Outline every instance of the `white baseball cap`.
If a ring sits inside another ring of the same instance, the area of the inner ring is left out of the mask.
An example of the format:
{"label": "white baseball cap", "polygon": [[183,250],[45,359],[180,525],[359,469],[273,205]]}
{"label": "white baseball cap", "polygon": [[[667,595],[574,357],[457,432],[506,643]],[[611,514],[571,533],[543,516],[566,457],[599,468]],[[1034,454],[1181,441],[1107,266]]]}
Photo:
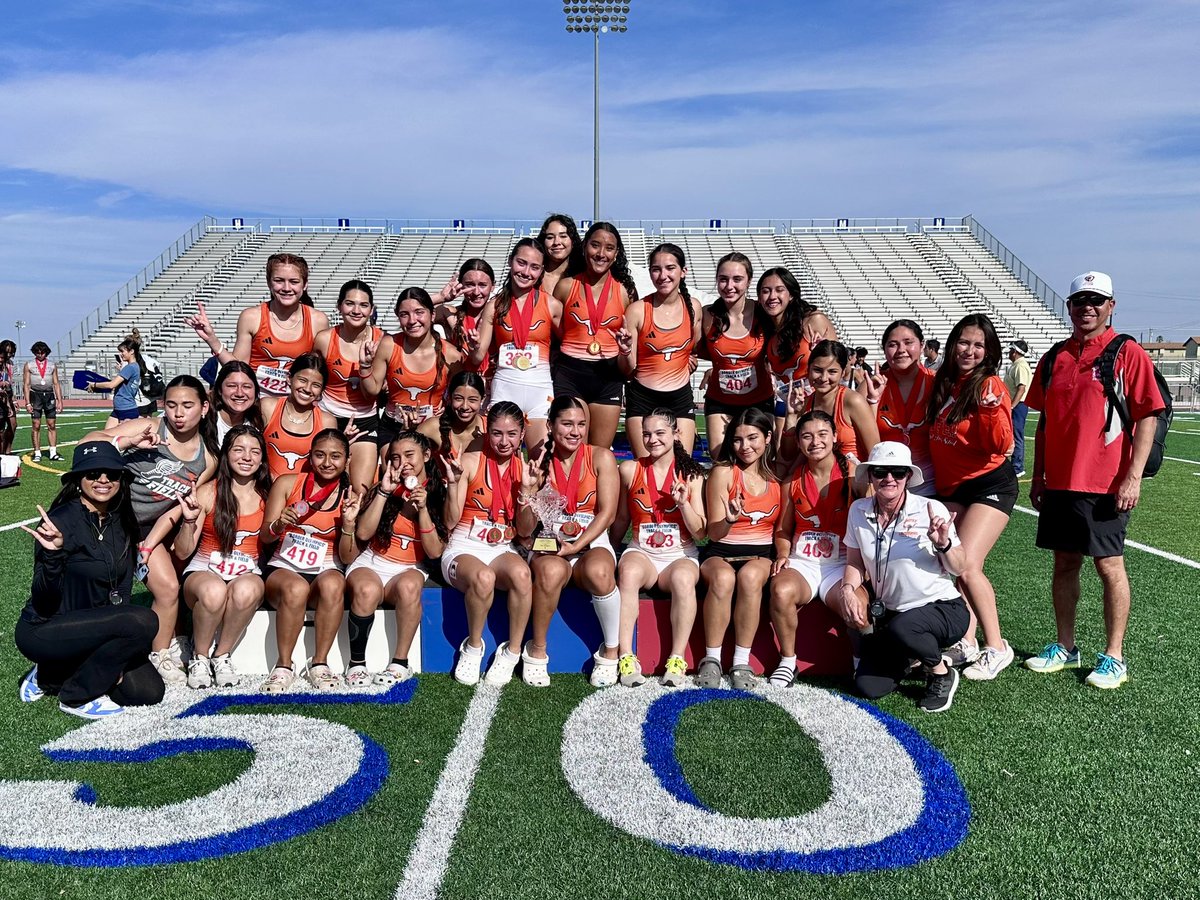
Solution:
{"label": "white baseball cap", "polygon": [[866,463],[862,463],[856,468],[855,481],[858,488],[865,491],[868,485],[869,471],[871,466],[890,467],[907,466],[911,473],[908,482],[908,487],[916,487],[924,482],[922,470],[912,463],[910,448],[901,442],[891,441],[882,441],[874,445]]}
{"label": "white baseball cap", "polygon": [[1093,271],[1089,271],[1076,277],[1071,284],[1068,297],[1081,293],[1091,293],[1110,298],[1114,297],[1111,277],[1105,273]]}

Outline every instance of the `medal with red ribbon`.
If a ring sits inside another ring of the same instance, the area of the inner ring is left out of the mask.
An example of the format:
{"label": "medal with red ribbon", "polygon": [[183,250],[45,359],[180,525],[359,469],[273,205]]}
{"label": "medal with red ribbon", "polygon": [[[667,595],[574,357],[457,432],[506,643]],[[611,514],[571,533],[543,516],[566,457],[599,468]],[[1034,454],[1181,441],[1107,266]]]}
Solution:
{"label": "medal with red ribbon", "polygon": [[533,288],[527,293],[525,307],[523,311],[518,307],[515,297],[510,307],[510,320],[514,346],[520,349],[525,349],[532,323],[539,292],[538,288]]}
{"label": "medal with red ribbon", "polygon": [[598,302],[594,298],[591,285],[583,278],[583,289],[587,306],[590,324],[589,331],[593,338],[588,347],[588,352],[593,355],[599,355],[601,351],[601,345],[598,339],[604,310],[606,306],[611,289],[613,279],[610,273],[606,273]]}
{"label": "medal with red ribbon", "polygon": [[302,487],[301,498],[293,506],[298,516],[303,517],[307,515],[312,508],[318,506],[326,500],[340,484],[337,479],[319,490],[312,490],[315,486],[315,473],[309,472],[306,476]]}
{"label": "medal with red ribbon", "polygon": [[581,479],[583,464],[583,446],[577,452],[569,473],[565,469],[560,460],[555,456],[552,461],[556,483],[566,499],[565,511],[569,514],[574,514],[577,510],[579,498],[579,486]]}
{"label": "medal with red ribbon", "polygon": [[665,517],[665,512],[660,506],[660,502],[663,497],[669,495],[675,478],[675,465],[673,460],[663,483],[667,489],[663,490],[655,483],[653,463],[647,465],[645,478],[647,495],[650,502],[652,520],[656,524],[662,524]]}
{"label": "medal with red ribbon", "polygon": [[39,375],[39,379],[44,385],[46,373],[48,366],[48,359],[37,360],[35,359],[34,363]]}
{"label": "medal with red ribbon", "polygon": [[492,493],[489,511],[491,522],[498,523],[502,521],[506,524],[511,523],[515,514],[513,492],[515,459],[510,459],[507,471],[501,475],[497,461],[488,455],[487,460],[487,476],[492,488]]}

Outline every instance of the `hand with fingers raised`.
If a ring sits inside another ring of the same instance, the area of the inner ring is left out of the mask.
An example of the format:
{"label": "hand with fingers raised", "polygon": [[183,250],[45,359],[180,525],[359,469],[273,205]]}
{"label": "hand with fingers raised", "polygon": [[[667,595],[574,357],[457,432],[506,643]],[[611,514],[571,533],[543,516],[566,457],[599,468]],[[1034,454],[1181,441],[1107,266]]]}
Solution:
{"label": "hand with fingers raised", "polygon": [[64,535],[53,522],[40,504],[36,508],[40,516],[41,520],[36,529],[31,529],[24,524],[19,525],[21,529],[32,535],[37,542],[45,549],[49,551],[60,551],[64,545]]}
{"label": "hand with fingers raised", "polygon": [[935,548],[948,548],[951,542],[952,527],[958,513],[951,513],[949,518],[938,516],[935,511],[933,505],[928,503],[928,512],[930,523],[927,534]]}

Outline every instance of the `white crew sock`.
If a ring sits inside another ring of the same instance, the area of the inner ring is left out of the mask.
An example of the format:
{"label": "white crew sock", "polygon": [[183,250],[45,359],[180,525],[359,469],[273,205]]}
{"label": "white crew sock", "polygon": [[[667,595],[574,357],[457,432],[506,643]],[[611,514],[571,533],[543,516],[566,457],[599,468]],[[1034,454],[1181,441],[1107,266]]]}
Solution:
{"label": "white crew sock", "polygon": [[793,656],[782,657],[779,662],[778,666],[784,668],[794,671],[796,667],[797,657],[793,655]]}
{"label": "white crew sock", "polygon": [[619,647],[620,613],[620,592],[615,588],[609,594],[601,596],[592,595],[592,603],[601,627],[605,647],[610,649]]}
{"label": "white crew sock", "polygon": [[504,651],[504,655],[507,660],[512,661],[520,661],[520,654],[512,651],[511,647],[506,647]]}
{"label": "white crew sock", "polygon": [[[751,648],[735,645],[733,656],[733,666],[744,665],[749,665]],[[794,668],[794,660],[793,665]]]}
{"label": "white crew sock", "polygon": [[705,653],[706,657],[712,658],[720,661],[722,656],[722,647],[706,647]]}

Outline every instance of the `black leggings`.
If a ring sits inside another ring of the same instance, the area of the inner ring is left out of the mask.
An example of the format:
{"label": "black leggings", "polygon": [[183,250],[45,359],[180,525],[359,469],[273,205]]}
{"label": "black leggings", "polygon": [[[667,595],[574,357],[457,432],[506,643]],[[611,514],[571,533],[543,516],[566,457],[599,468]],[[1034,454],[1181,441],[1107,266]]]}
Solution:
{"label": "black leggings", "polygon": [[932,667],[941,661],[941,649],[962,638],[969,624],[969,614],[962,597],[936,601],[904,612],[890,613],[880,622],[876,622],[873,634],[863,637],[860,664],[855,677],[856,686],[861,694],[870,699],[877,699],[894,691],[907,672],[911,659]]}
{"label": "black leggings", "polygon": [[47,621],[34,625],[21,616],[14,633],[16,645],[22,654],[38,665],[38,684],[46,693],[57,694],[62,704],[78,707],[106,693],[118,704],[133,706],[153,705],[161,701],[164,694],[163,681],[148,657],[158,626],[157,614],[145,607],[123,604],[61,613]]}

